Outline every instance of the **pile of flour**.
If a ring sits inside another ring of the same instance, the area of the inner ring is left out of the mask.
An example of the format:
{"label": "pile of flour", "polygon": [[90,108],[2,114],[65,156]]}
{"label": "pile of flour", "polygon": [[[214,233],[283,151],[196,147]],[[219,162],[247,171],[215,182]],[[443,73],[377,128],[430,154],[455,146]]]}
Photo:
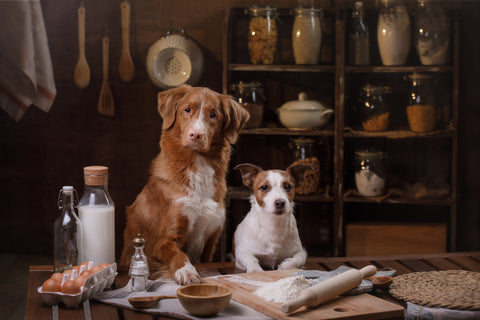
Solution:
{"label": "pile of flour", "polygon": [[311,282],[303,276],[294,276],[279,280],[275,282],[268,283],[257,290],[255,293],[257,295],[268,301],[272,301],[278,303],[283,303],[289,300],[296,298],[301,294],[302,290],[311,287]]}

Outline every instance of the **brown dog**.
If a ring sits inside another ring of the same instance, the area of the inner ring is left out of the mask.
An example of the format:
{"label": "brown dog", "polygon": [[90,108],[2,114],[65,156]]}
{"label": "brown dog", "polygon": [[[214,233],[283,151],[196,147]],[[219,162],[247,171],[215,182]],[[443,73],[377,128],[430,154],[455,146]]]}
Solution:
{"label": "brown dog", "polygon": [[225,220],[224,198],[227,190],[225,177],[231,153],[231,144],[237,140],[239,132],[249,118],[248,113],[229,96],[220,94],[205,88],[185,86],[158,93],[158,110],[163,119],[162,135],[160,141],[161,152],[153,161],[149,180],[132,205],[128,207],[126,213],[127,221],[124,233],[124,244],[120,264],[127,266],[133,253],[132,240],[140,232],[146,242],[145,252],[151,269],[165,271],[181,285],[201,282],[202,278],[191,263],[210,262]]}

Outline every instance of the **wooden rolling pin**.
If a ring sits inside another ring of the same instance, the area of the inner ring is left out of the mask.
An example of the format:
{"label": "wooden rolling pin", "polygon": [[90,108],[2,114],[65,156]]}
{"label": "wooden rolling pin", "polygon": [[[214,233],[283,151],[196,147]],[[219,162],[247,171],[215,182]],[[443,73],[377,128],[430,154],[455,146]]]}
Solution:
{"label": "wooden rolling pin", "polygon": [[281,308],[284,313],[290,313],[303,306],[314,307],[320,304],[328,301],[343,293],[344,293],[360,285],[363,279],[373,276],[377,270],[375,266],[369,265],[359,270],[355,269],[349,270],[315,285],[309,288],[304,289],[298,298],[290,300],[284,303]]}

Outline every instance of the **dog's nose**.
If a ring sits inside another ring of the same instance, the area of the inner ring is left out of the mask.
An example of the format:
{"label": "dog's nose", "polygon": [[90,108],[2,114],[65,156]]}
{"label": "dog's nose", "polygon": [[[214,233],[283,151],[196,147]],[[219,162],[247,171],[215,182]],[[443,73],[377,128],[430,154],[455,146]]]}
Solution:
{"label": "dog's nose", "polygon": [[275,201],[275,205],[276,209],[283,209],[285,206],[285,200],[278,199],[276,200]]}
{"label": "dog's nose", "polygon": [[202,133],[196,131],[192,131],[189,133],[189,137],[191,141],[197,141],[202,139]]}

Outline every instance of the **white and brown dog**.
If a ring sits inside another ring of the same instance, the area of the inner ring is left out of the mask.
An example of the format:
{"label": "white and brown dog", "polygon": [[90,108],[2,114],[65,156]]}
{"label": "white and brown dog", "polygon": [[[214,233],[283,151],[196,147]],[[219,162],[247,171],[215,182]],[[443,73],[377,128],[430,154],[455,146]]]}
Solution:
{"label": "white and brown dog", "polygon": [[295,186],[302,181],[307,170],[311,170],[311,167],[299,164],[288,167],[286,171],[278,170],[265,170],[253,164],[240,164],[233,169],[240,170],[244,185],[252,189],[253,193],[250,199],[251,209],[242,222],[238,225],[234,235],[234,250],[236,267],[249,273],[263,271],[262,267],[282,270],[302,267],[307,257],[307,252],[302,246],[293,212],[294,206]]}
{"label": "white and brown dog", "polygon": [[127,220],[124,232],[124,244],[120,264],[128,265],[133,252],[132,241],[139,232],[146,241],[145,251],[151,270],[163,270],[162,275],[172,276],[181,285],[201,282],[202,280],[192,263],[207,262],[211,260],[217,240],[224,224],[225,216],[224,198],[227,190],[225,177],[231,153],[231,144],[237,140],[239,132],[249,118],[248,112],[229,96],[220,94],[206,88],[185,86],[158,93],[158,110],[163,119],[162,133],[160,141],[161,152],[153,161],[148,182],[131,206],[127,207],[126,216]]}

